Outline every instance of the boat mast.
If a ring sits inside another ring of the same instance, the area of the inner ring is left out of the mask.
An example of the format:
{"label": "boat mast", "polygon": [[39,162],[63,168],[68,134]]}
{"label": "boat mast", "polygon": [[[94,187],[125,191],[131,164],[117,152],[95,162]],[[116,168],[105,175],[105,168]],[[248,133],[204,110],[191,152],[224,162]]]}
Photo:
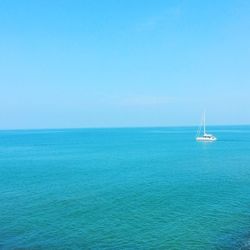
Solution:
{"label": "boat mast", "polygon": [[206,128],[205,121],[206,123],[205,118],[206,118],[205,115],[206,115],[204,110],[203,124],[204,126],[203,125],[204,131],[204,136],[206,133]]}

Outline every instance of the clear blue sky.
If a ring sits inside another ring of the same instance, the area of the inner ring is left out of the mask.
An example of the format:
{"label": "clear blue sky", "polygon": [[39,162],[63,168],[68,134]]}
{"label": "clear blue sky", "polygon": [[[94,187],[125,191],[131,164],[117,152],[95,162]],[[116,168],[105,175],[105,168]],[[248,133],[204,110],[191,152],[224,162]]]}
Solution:
{"label": "clear blue sky", "polygon": [[250,1],[244,0],[193,1],[139,0],[52,0],[0,0],[0,129],[25,128],[96,127],[193,125],[199,124],[202,109],[207,108],[208,124],[250,124]]}

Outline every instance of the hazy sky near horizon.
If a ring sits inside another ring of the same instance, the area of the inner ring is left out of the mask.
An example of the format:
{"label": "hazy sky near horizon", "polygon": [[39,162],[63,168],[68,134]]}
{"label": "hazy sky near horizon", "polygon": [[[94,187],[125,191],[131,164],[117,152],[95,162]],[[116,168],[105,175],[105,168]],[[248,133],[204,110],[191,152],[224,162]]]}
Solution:
{"label": "hazy sky near horizon", "polygon": [[227,0],[209,1],[177,0],[173,1],[159,0],[56,0],[52,1],[48,0],[0,0],[0,129],[27,128],[94,127],[194,125],[199,123],[202,110],[206,108],[208,124],[250,124],[250,0]]}

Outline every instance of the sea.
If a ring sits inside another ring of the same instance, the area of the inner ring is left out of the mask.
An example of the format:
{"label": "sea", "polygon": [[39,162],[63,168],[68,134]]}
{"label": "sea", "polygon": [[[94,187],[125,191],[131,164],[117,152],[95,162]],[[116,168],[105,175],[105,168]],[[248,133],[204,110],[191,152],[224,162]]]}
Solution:
{"label": "sea", "polygon": [[250,249],[250,126],[212,126],[207,129],[219,139],[213,143],[195,142],[196,128],[192,127],[78,129],[28,130],[0,130],[0,249],[179,249],[183,250],[196,249]]}

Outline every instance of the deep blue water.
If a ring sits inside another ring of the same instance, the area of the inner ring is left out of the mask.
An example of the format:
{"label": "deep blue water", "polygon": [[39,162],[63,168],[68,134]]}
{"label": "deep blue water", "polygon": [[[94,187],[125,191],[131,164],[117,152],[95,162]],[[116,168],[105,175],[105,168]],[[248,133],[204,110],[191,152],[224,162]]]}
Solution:
{"label": "deep blue water", "polygon": [[176,249],[250,249],[250,126],[235,126],[233,127],[211,127],[210,131],[218,137],[218,141],[214,143],[199,143],[195,141],[196,128],[141,128],[119,129],[91,129],[0,131],[0,249]]}

